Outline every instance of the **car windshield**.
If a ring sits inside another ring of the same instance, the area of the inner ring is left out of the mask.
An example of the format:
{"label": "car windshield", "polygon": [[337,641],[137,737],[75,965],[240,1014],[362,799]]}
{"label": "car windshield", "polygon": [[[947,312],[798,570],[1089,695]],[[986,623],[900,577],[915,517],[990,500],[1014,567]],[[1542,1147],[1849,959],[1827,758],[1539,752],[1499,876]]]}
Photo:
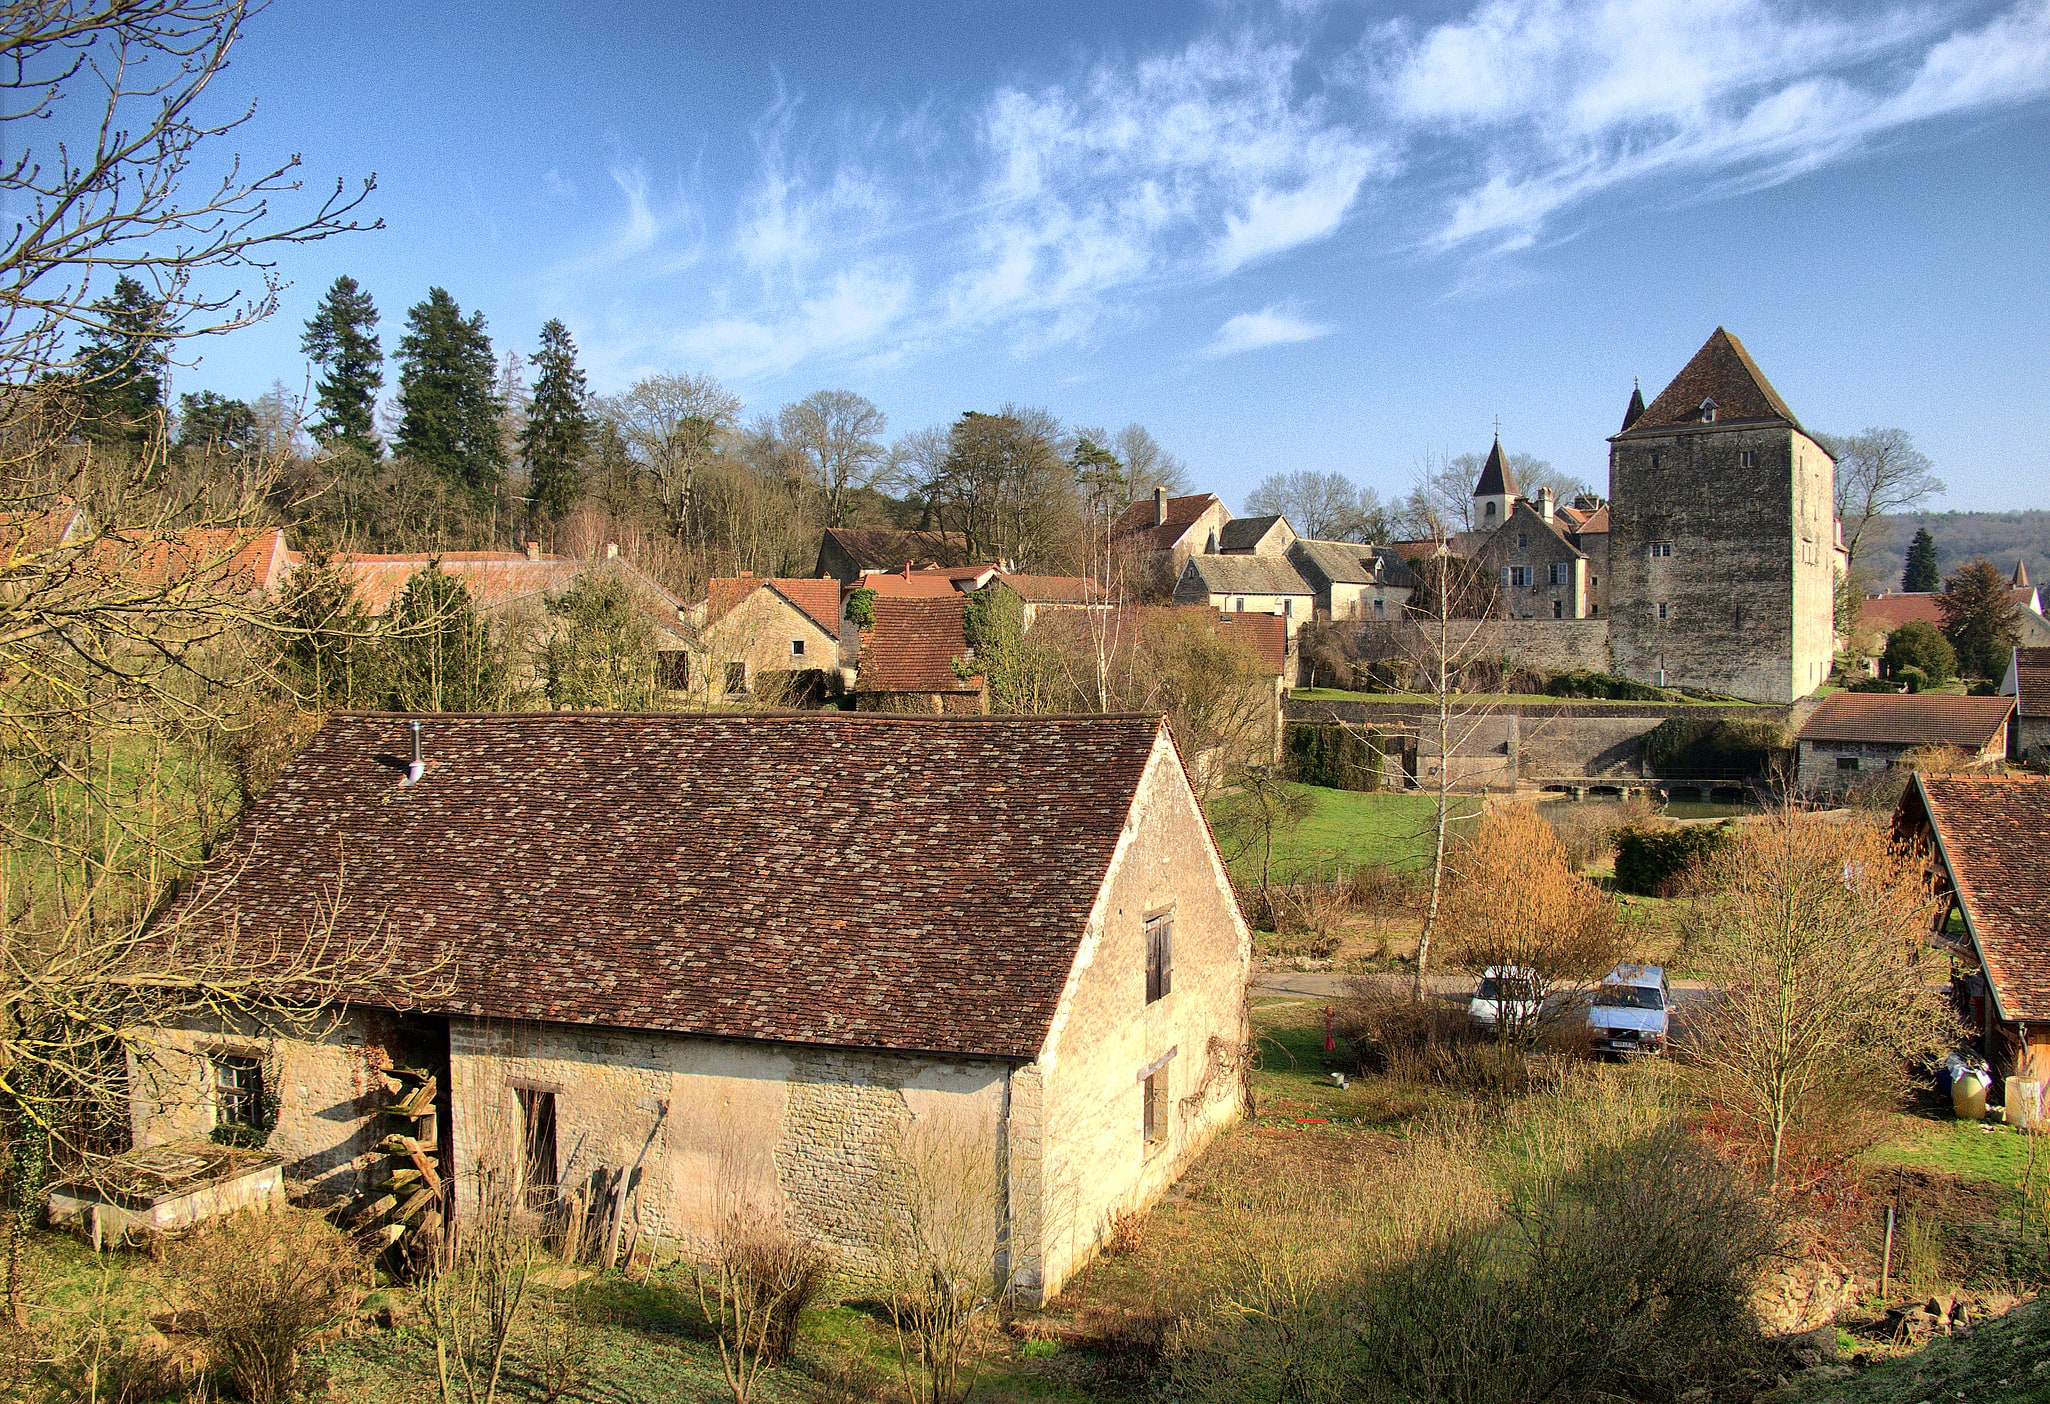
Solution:
{"label": "car windshield", "polygon": [[1664,1008],[1664,1000],[1660,988],[1628,985],[1603,985],[1598,992],[1595,1001],[1597,1007],[1659,1010]]}
{"label": "car windshield", "polygon": [[1527,1000],[1532,997],[1528,981],[1512,977],[1499,980],[1494,976],[1482,978],[1476,995],[1481,1000],[1494,1001],[1503,999],[1518,1000]]}

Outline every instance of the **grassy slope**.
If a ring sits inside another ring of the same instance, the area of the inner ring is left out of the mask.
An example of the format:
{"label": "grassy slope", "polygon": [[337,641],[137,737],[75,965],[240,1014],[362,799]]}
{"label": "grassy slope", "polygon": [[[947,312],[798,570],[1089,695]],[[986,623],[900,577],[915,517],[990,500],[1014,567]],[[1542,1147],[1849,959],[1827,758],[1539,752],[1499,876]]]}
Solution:
{"label": "grassy slope", "polygon": [[1849,1378],[1805,1388],[1795,1396],[1803,1404],[1938,1404],[1963,1399],[1978,1404],[2050,1404],[2050,1302],[2040,1300],[2022,1306],[1965,1337],[1941,1338],[1915,1354],[1873,1366]]}
{"label": "grassy slope", "polygon": [[[1403,871],[1420,865],[1431,850],[1432,797],[1418,794],[1363,793],[1303,785],[1312,807],[1300,824],[1275,835],[1274,870],[1276,880],[1329,878],[1339,871],[1354,872],[1374,865]],[[1220,827],[1219,836],[1235,880],[1257,881],[1260,858],[1258,841]],[[1220,824],[1225,803],[1213,800],[1210,812],[1214,824]]]}

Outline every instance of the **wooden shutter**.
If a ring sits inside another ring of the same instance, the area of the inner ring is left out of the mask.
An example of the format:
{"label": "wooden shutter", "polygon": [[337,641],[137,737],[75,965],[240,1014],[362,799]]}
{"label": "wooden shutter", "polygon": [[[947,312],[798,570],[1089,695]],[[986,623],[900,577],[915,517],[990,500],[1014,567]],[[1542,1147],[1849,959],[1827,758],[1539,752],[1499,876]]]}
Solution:
{"label": "wooden shutter", "polygon": [[1147,919],[1145,927],[1146,946],[1145,959],[1146,984],[1145,997],[1147,1003],[1151,1003],[1167,995],[1172,989],[1172,952],[1173,918],[1169,911]]}

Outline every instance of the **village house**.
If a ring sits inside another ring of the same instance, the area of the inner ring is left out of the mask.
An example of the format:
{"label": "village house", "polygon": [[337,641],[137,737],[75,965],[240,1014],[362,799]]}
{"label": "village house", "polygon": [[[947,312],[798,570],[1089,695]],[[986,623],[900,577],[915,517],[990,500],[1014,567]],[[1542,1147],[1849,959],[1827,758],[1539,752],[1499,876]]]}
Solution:
{"label": "village house", "polygon": [[1156,487],[1150,497],[1133,502],[1112,523],[1109,534],[1112,549],[1126,564],[1139,588],[1163,596],[1174,589],[1189,555],[1218,552],[1222,533],[1232,516],[1219,498],[1210,493],[1169,498],[1164,488]]}
{"label": "village house", "polygon": [[1317,619],[1338,621],[1399,619],[1416,585],[1408,565],[1395,549],[1355,543],[1298,539],[1288,547],[1288,559],[1314,594],[1312,609]]}
{"label": "village house", "polygon": [[2016,700],[2011,751],[2016,759],[2040,764],[2050,762],[2050,646],[2013,649],[2007,672],[1999,688],[1999,694]]}
{"label": "village house", "polygon": [[897,570],[909,566],[959,566],[970,560],[970,545],[965,534],[945,531],[833,527],[825,530],[813,576],[837,579],[844,585],[853,586],[864,572]]}
{"label": "village house", "polygon": [[857,710],[951,715],[980,713],[987,709],[986,679],[972,670],[973,650],[966,640],[966,598],[956,590],[940,598],[874,597],[870,623],[858,625],[858,651],[854,689]]}
{"label": "village house", "polygon": [[1041,612],[1056,610],[1104,610],[1111,607],[1107,590],[1098,582],[1086,577],[999,573],[992,576],[987,584],[1003,589],[1019,601],[1021,629],[1030,629]]}
{"label": "village house", "polygon": [[1218,535],[1216,551],[1224,554],[1278,557],[1286,556],[1298,537],[1290,523],[1281,515],[1258,516],[1234,518],[1226,522]]}
{"label": "village house", "polygon": [[698,646],[684,658],[695,663],[687,675],[668,678],[668,686],[700,695],[708,704],[745,698],[777,705],[815,704],[827,693],[841,691],[840,621],[841,587],[832,579],[757,577],[744,572],[738,576],[711,579],[702,612]]}
{"label": "village house", "polygon": [[1596,607],[1590,596],[1592,573],[1587,556],[1579,549],[1564,521],[1557,516],[1551,488],[1541,488],[1536,502],[1518,497],[1510,505],[1505,522],[1472,557],[1480,566],[1498,574],[1502,604],[1511,619],[1576,619],[1589,617]]}
{"label": "village house", "polygon": [[[343,1201],[368,1190],[396,1115],[454,1193],[457,1225],[473,1210],[478,1166],[504,1165],[534,1206],[625,1178],[632,1238],[663,1253],[705,1242],[725,1208],[750,1200],[857,1272],[875,1263],[893,1207],[893,1159],[944,1135],[987,1172],[986,1261],[1030,1300],[1052,1295],[1092,1256],[1116,1218],[1158,1198],[1244,1105],[1250,936],[1170,735],[1157,717],[920,718],[828,713],[334,715],[156,926],[190,950],[376,949],[407,969],[445,971],[438,989],[402,999],[375,983],[298,1038],[199,1025],[150,1031],[154,1054],[136,1061],[132,1129],[139,1147],[206,1136],[274,1084],[278,1112],[267,1144],[309,1195]],[[423,1090],[395,1108],[386,1082],[396,1070]],[[404,763],[417,727],[422,766],[411,784]]]}
{"label": "village house", "polygon": [[1909,694],[1839,692],[1827,696],[1797,731],[1797,783],[1803,790],[1825,794],[1851,788],[1899,764],[1909,751],[1936,746],[1960,751],[1976,765],[2001,761],[2008,753],[2009,724],[2016,705],[2013,697],[1973,697],[1931,693]]}
{"label": "village house", "polygon": [[[1895,820],[1896,833],[1922,847],[1941,899],[1934,939],[1954,959],[1953,989],[1961,1015],[1998,1078],[2050,1083],[2050,780],[1917,774],[1901,799]],[[2028,1124],[2017,1114],[2017,1087],[2004,1084],[2010,1124]]]}
{"label": "village house", "polygon": [[[1941,630],[1944,621],[1939,604],[1942,592],[1885,591],[1865,598],[1860,606],[1859,630],[1868,637],[1870,654],[1875,657],[1884,650],[1886,638],[1906,622],[1921,622]],[[2039,589],[2030,582],[2025,564],[2018,560],[2010,582],[2011,597],[2019,612],[2019,646],[2030,648],[2050,647],[2050,620],[2044,617]]]}
{"label": "village house", "polygon": [[1176,605],[1206,606],[1228,613],[1261,613],[1281,616],[1291,643],[1300,624],[1314,617],[1317,594],[1286,556],[1199,554],[1190,555],[1172,594]]}

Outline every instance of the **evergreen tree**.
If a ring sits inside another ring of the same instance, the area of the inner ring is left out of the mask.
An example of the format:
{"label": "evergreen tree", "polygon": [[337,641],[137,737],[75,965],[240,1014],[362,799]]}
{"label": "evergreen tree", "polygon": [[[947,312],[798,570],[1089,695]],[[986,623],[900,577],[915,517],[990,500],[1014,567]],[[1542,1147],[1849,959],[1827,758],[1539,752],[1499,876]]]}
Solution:
{"label": "evergreen tree", "polygon": [[545,605],[554,622],[542,656],[546,697],[554,707],[648,710],[655,706],[656,641],[654,630],[627,584],[616,572],[591,571],[579,575],[565,593]]}
{"label": "evergreen tree", "polygon": [[160,429],[164,407],[164,380],[168,367],[165,302],[151,295],[136,279],[122,274],[112,294],[92,304],[93,321],[84,338],[76,363],[76,374],[84,405],[85,427],[89,436],[99,442],[139,443]]}
{"label": "evergreen tree", "polygon": [[1908,550],[1901,587],[1904,591],[1919,592],[1934,592],[1942,586],[1937,560],[1936,544],[1927,528],[1918,528]]}
{"label": "evergreen tree", "polygon": [[485,497],[503,478],[506,460],[499,419],[505,408],[496,390],[496,362],[481,312],[465,318],[449,293],[437,287],[409,311],[406,335],[400,341],[399,407],[402,415],[396,448],[408,458]]}
{"label": "evergreen tree", "polygon": [[256,446],[259,438],[255,411],[245,402],[225,397],[209,390],[179,397],[179,447],[231,455]]}
{"label": "evergreen tree", "polygon": [[532,360],[537,372],[519,444],[537,517],[555,520],[566,514],[583,494],[583,462],[590,440],[590,420],[586,409],[587,389],[584,375],[576,364],[574,343],[562,321],[550,319],[542,328],[539,351]]}
{"label": "evergreen tree", "polygon": [[377,335],[378,314],[370,295],[346,274],[337,278],[306,327],[301,348],[325,373],[316,384],[317,418],[311,426],[312,437],[323,447],[352,448],[374,459],[381,452],[374,421],[377,394],[383,385],[383,354]]}
{"label": "evergreen tree", "polygon": [[304,561],[291,573],[281,605],[281,618],[289,630],[282,656],[293,690],[302,704],[315,708],[352,707],[381,699],[388,689],[381,658],[374,644],[374,621],[357,597],[352,581],[323,543],[309,542]]}
{"label": "evergreen tree", "polygon": [[443,570],[437,557],[410,578],[394,602],[387,618],[391,708],[401,711],[462,712],[500,710],[506,701],[508,673],[488,621],[477,613],[463,580]]}
{"label": "evergreen tree", "polygon": [[2016,603],[2007,576],[1982,557],[1959,568],[1949,577],[1936,601],[1943,620],[1942,632],[1955,650],[1959,675],[1970,678],[1995,679],[2002,677],[2019,636],[2021,607]]}

